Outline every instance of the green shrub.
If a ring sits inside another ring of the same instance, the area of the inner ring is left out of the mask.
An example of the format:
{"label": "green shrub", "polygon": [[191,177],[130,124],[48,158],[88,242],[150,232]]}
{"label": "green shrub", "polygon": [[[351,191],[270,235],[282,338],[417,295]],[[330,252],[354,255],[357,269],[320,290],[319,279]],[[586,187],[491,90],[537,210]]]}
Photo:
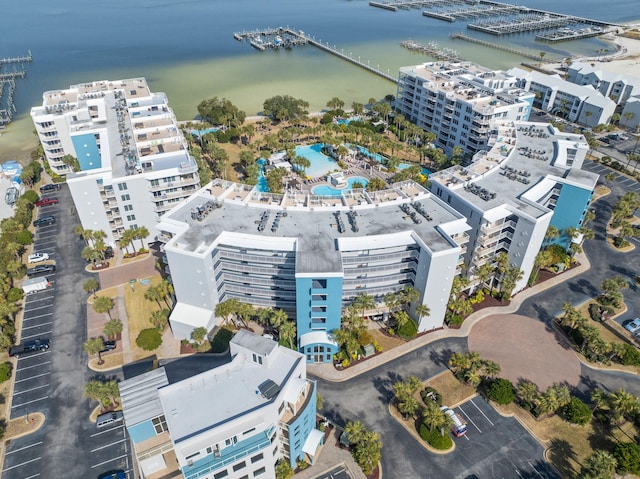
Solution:
{"label": "green shrub", "polygon": [[490,381],[486,390],[487,398],[499,404],[506,405],[511,403],[516,399],[514,385],[509,380],[502,378],[497,378]]}
{"label": "green shrub", "polygon": [[36,192],[32,190],[28,190],[21,196],[26,199],[31,203],[35,203],[38,199],[38,196]]}
{"label": "green shrub", "polygon": [[276,475],[276,479],[289,479],[294,476],[294,472],[287,460],[281,460],[277,462],[275,470]]}
{"label": "green shrub", "polygon": [[628,344],[624,344],[621,352],[619,356],[620,363],[624,365],[636,366],[640,366],[640,350],[633,346]]}
{"label": "green shrub", "polygon": [[447,317],[446,321],[448,326],[453,327],[460,327],[463,323],[465,318],[461,315],[457,315],[451,314]]}
{"label": "green shrub", "polygon": [[12,371],[13,366],[11,362],[5,362],[1,364],[0,365],[0,383],[4,382],[10,379]]}
{"label": "green shrub", "polygon": [[597,303],[593,303],[589,305],[589,314],[592,320],[597,321],[601,321],[603,312],[600,306],[601,305],[595,304]]}
{"label": "green shrub", "polygon": [[411,319],[398,328],[397,331],[398,336],[407,339],[411,339],[416,338],[418,325],[413,319]]}
{"label": "green shrub", "polygon": [[613,455],[617,461],[617,471],[636,475],[640,475],[640,447],[637,443],[617,443],[613,451]]}
{"label": "green shrub", "polygon": [[624,248],[630,245],[630,244],[627,240],[622,237],[618,236],[615,236],[613,240],[613,245],[617,248]]}
{"label": "green shrub", "polygon": [[11,303],[17,302],[23,298],[24,294],[22,290],[23,289],[16,288],[12,288],[8,291],[7,296],[7,301]]}
{"label": "green shrub", "polygon": [[440,393],[435,389],[427,386],[422,390],[420,394],[422,399],[425,404],[431,401],[433,401],[432,397],[435,398],[435,401],[438,406],[442,406],[442,397]]}
{"label": "green shrub", "polygon": [[233,336],[233,332],[226,328],[220,328],[217,332],[214,337],[211,341],[211,352],[216,353],[221,353],[226,352],[229,346],[229,343]]}
{"label": "green shrub", "polygon": [[20,244],[21,245],[25,246],[29,245],[33,243],[33,235],[30,231],[26,230],[21,230],[16,236],[16,242]]}
{"label": "green shrub", "polygon": [[141,348],[146,351],[152,351],[157,349],[162,343],[162,339],[161,335],[156,328],[149,328],[141,331],[136,339],[136,344]]}
{"label": "green shrub", "polygon": [[578,398],[573,396],[570,401],[564,408],[564,414],[568,422],[575,424],[584,425],[590,421],[592,414],[591,408]]}
{"label": "green shrub", "polygon": [[448,450],[453,446],[453,442],[449,434],[445,431],[445,435],[441,435],[441,434],[439,429],[430,430],[426,424],[422,423],[419,429],[419,434],[422,439],[435,449],[440,450]]}

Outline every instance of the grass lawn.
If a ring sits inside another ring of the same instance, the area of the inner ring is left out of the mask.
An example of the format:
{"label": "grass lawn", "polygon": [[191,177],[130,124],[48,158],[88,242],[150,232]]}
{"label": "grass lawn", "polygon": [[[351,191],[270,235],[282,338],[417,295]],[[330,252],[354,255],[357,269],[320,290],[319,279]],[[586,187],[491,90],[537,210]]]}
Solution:
{"label": "grass lawn", "polygon": [[465,401],[476,394],[476,389],[470,386],[465,385],[458,380],[453,374],[452,372],[448,370],[434,377],[425,383],[425,386],[429,386],[437,390],[442,395],[442,404],[452,407]]}
{"label": "grass lawn", "polygon": [[387,351],[392,349],[405,343],[405,341],[397,337],[391,337],[384,334],[378,329],[372,329],[368,331],[374,340],[382,347],[382,351]]}
{"label": "grass lawn", "polygon": [[122,366],[124,362],[123,352],[112,352],[110,353],[103,353],[102,358],[104,362],[102,365],[98,365],[99,360],[97,356],[91,358],[89,362],[90,367],[96,370],[109,370],[116,367]]}
{"label": "grass lawn", "polygon": [[[150,285],[144,286],[139,283],[135,283],[133,292],[129,286],[125,286],[125,302],[128,319],[128,328],[131,347],[131,351],[135,360],[137,360],[148,357],[155,353],[151,351],[144,351],[136,345],[136,340],[141,330],[153,327],[150,321],[151,313],[159,309],[158,304],[154,301],[150,301],[144,298],[145,293],[149,287],[158,285],[162,279],[159,273],[150,278]],[[162,307],[166,307],[162,301]]]}

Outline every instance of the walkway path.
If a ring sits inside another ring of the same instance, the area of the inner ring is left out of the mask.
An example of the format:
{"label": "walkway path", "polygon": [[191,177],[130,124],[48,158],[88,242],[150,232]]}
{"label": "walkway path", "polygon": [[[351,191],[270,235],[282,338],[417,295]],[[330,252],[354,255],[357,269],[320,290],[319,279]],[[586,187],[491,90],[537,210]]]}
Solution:
{"label": "walkway path", "polygon": [[99,272],[99,280],[101,289],[104,289],[130,282],[128,280],[148,277],[158,273],[155,265],[158,258],[156,254],[153,251],[144,259],[134,261],[108,268]]}
{"label": "walkway path", "polygon": [[470,315],[464,322],[460,329],[452,329],[447,327],[427,334],[393,349],[382,353],[344,370],[338,370],[331,364],[311,364],[307,366],[307,370],[310,374],[329,381],[339,382],[346,381],[366,372],[374,369],[390,361],[430,344],[445,338],[463,338],[468,336],[476,323],[485,318],[499,314],[508,314],[515,313],[524,301],[541,292],[552,288],[587,271],[590,267],[590,262],[584,254],[580,254],[576,256],[580,265],[535,286],[522,291],[513,297],[509,305],[482,309]]}

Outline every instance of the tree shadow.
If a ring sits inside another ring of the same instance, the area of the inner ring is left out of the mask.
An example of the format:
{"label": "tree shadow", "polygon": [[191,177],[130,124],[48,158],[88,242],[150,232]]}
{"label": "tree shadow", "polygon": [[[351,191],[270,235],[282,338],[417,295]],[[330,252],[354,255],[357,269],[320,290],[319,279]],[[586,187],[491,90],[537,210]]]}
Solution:
{"label": "tree shadow", "polygon": [[582,294],[590,297],[594,297],[598,295],[599,291],[589,280],[585,279],[578,279],[577,281],[573,281],[568,283],[569,289],[573,292]]}
{"label": "tree shadow", "polygon": [[532,307],[536,313],[537,314],[537,318],[547,323],[551,322],[554,318],[554,316],[544,307],[538,304],[533,304]]}
{"label": "tree shadow", "polygon": [[389,371],[386,377],[382,376],[376,376],[372,379],[372,383],[375,388],[379,393],[378,400],[383,404],[388,404],[392,400],[395,395],[393,388],[393,384],[405,380],[402,376],[392,371]]}
{"label": "tree shadow", "polygon": [[429,353],[429,358],[431,362],[438,366],[443,366],[448,368],[451,357],[456,351],[454,351],[450,348],[447,348],[439,350],[431,350]]}
{"label": "tree shadow", "polygon": [[563,477],[573,477],[579,471],[575,471],[575,467],[570,460],[577,461],[577,456],[570,443],[563,439],[553,439],[550,444],[548,452],[548,459],[559,471]]}

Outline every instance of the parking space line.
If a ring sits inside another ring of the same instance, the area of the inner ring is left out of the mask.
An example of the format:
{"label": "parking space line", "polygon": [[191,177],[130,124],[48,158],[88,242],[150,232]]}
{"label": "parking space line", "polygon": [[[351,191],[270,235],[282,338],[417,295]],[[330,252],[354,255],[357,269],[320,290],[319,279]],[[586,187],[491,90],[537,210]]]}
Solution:
{"label": "parking space line", "polygon": [[23,314],[26,314],[32,311],[43,309],[46,309],[51,308],[52,305],[48,305],[50,306],[42,306],[28,310],[25,309],[25,313]]}
{"label": "parking space line", "polygon": [[53,332],[50,330],[48,331],[42,332],[38,334],[34,335],[22,336],[21,339],[27,339],[41,337],[41,336],[50,334]]}
{"label": "parking space line", "polygon": [[36,328],[53,324],[53,322],[48,322],[44,323],[32,326],[24,327],[22,328],[23,332],[25,330]]}
{"label": "parking space line", "polygon": [[100,467],[105,464],[127,457],[127,453],[123,455],[119,456],[108,460],[91,466],[92,469],[99,467]]}
{"label": "parking space line", "polygon": [[44,376],[50,375],[50,372],[46,372],[48,373],[43,373],[38,375],[32,376],[30,376],[27,378],[19,380],[15,380],[14,383],[18,383],[26,381],[31,380]]}
{"label": "parking space line", "polygon": [[124,428],[124,426],[115,426],[115,427],[105,430],[93,434],[89,437],[96,437],[105,433],[107,433],[116,430],[123,430]]}
{"label": "parking space line", "polygon": [[38,389],[44,388],[49,386],[48,382],[47,384],[43,385],[28,389],[23,391],[15,392],[13,394],[14,397],[18,395],[34,391]]}
{"label": "parking space line", "polygon": [[41,457],[37,457],[28,461],[15,465],[9,467],[4,469],[3,472],[5,472],[14,469],[18,467],[21,467],[27,464],[37,461],[41,459]]}
{"label": "parking space line", "polygon": [[111,443],[91,450],[92,453],[109,447],[114,446],[123,442],[127,440],[128,439],[124,438],[123,439]]}
{"label": "parking space line", "polygon": [[[28,321],[37,319],[48,316],[52,316],[53,315],[53,311],[49,313],[43,314],[29,318],[24,318],[23,321]],[[25,313],[26,315],[26,312]]]}
{"label": "parking space line", "polygon": [[28,302],[31,303],[38,301],[50,300],[54,300],[55,299],[55,295],[51,295],[49,296],[41,296],[30,298],[32,300]]}
{"label": "parking space line", "polygon": [[470,401],[474,406],[482,415],[491,425],[491,426],[495,426],[495,425],[486,415],[475,403],[472,398]]}
{"label": "parking space line", "polygon": [[40,476],[40,473],[36,473],[36,474],[26,477],[25,479],[32,479]]}
{"label": "parking space line", "polygon": [[43,444],[43,441],[39,441],[41,442],[34,443],[30,445],[26,446],[23,447],[9,452],[5,452],[5,456],[33,447],[38,445]]}
{"label": "parking space line", "polygon": [[34,400],[19,404],[15,405],[12,405],[12,409],[24,406],[35,402],[42,401],[48,399],[48,396],[45,396]]}
{"label": "parking space line", "polygon": [[543,479],[546,479],[544,475],[543,475],[535,468],[531,462],[527,461],[527,463],[537,474],[537,475]]}
{"label": "parking space line", "polygon": [[[48,354],[50,351],[48,350],[37,353],[31,354],[27,357],[34,358],[32,357],[37,357],[44,354]],[[26,367],[25,368],[26,370]]]}
{"label": "parking space line", "polygon": [[[34,365],[17,368],[16,373],[16,374],[21,371],[24,370],[32,368],[41,366],[46,364],[50,364],[51,362],[52,361],[48,361]],[[30,356],[33,357],[35,356]]]}
{"label": "parking space line", "polygon": [[482,431],[476,424],[468,415],[462,408],[463,407],[458,406],[458,410],[459,408],[460,410],[468,420],[468,421],[472,423],[481,434],[482,432]]}

